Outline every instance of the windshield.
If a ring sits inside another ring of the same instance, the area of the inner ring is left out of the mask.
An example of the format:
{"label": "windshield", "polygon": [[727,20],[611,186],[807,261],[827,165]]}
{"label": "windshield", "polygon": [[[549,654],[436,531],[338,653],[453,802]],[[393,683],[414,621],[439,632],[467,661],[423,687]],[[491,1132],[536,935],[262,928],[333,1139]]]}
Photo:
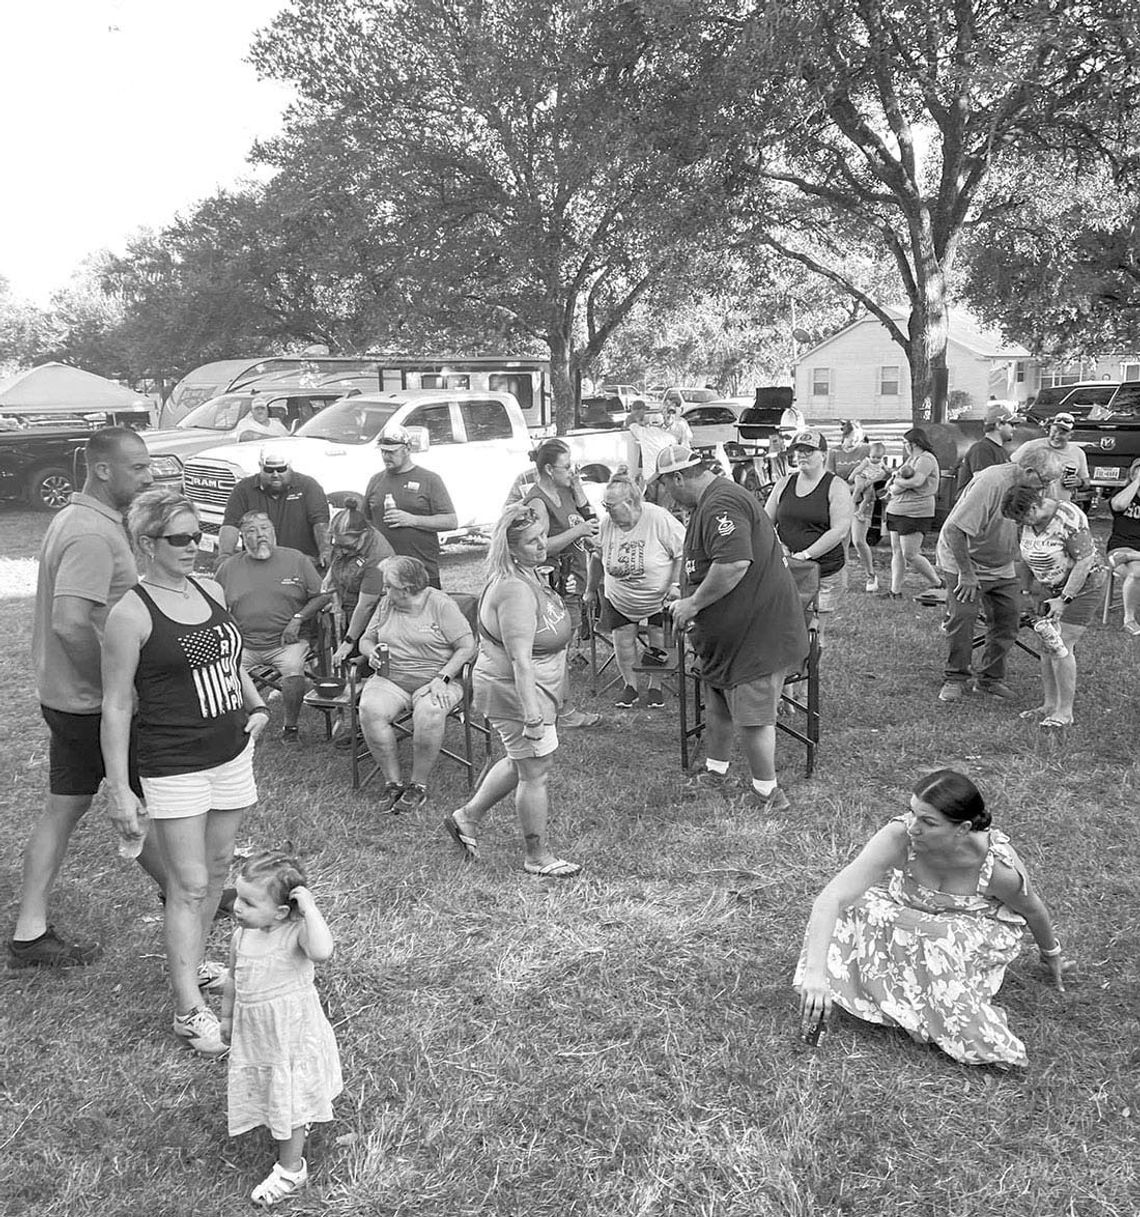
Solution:
{"label": "windshield", "polygon": [[225,394],[209,400],[197,407],[175,425],[180,429],[204,429],[227,432],[233,430],[237,423],[248,412],[251,400],[248,395]]}
{"label": "windshield", "polygon": [[701,404],[716,401],[719,397],[718,393],[710,389],[692,388],[682,388],[680,392],[683,398],[686,403]]}
{"label": "windshield", "polygon": [[373,441],[396,410],[399,403],[383,403],[365,402],[357,398],[344,398],[329,406],[300,428],[295,434],[305,437],[324,439],[343,444],[364,444]]}

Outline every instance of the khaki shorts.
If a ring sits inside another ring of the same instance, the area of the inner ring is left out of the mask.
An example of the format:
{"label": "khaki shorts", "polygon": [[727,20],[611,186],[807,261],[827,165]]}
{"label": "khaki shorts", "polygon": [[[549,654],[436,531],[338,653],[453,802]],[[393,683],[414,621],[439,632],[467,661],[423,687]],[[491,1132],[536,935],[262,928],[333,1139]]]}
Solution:
{"label": "khaki shorts", "polygon": [[557,750],[559,743],[555,724],[544,724],[543,736],[536,740],[528,739],[523,734],[524,725],[521,721],[511,720],[490,719],[491,723],[499,735],[509,759],[513,760],[541,758],[550,755]]}
{"label": "khaki shorts", "polygon": [[707,691],[710,699],[717,699],[736,727],[756,727],[775,726],[777,719],[779,702],[787,671],[781,670],[735,686],[729,689],[720,689],[709,686]]}
{"label": "khaki shorts", "polygon": [[837,571],[829,575],[821,577],[820,581],[817,601],[819,614],[834,612],[838,605],[839,597],[846,591],[848,579],[848,569],[846,564]]}
{"label": "khaki shorts", "polygon": [[255,650],[246,646],[242,652],[242,668],[247,671],[253,666],[273,667],[283,679],[304,675],[305,663],[310,647],[309,641],[301,640],[295,643],[262,650]]}
{"label": "khaki shorts", "polygon": [[[360,698],[359,708],[362,718],[375,717],[390,723],[414,708],[413,695],[385,677],[374,675],[365,682]],[[463,689],[460,681],[454,680],[447,686],[448,713],[461,703],[463,696]]]}

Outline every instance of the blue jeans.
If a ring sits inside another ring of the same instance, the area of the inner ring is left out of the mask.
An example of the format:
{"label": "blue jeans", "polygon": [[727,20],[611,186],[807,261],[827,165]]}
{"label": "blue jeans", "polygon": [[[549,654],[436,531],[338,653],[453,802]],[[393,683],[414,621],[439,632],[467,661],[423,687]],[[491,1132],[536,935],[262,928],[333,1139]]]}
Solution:
{"label": "blue jeans", "polygon": [[964,683],[971,675],[973,644],[979,611],[985,609],[985,644],[976,673],[978,682],[983,685],[1004,680],[1006,656],[1018,633],[1021,609],[1020,583],[1015,579],[981,580],[977,597],[971,602],[963,603],[953,595],[958,576],[953,572],[939,571],[947,585],[947,597],[943,629],[949,641],[949,653],[945,674],[946,681]]}

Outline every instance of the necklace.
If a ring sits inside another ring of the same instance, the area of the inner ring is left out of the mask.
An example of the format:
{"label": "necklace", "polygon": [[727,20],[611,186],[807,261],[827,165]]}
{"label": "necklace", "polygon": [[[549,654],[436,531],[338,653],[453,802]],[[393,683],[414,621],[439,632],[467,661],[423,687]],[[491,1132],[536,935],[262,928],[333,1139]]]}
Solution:
{"label": "necklace", "polygon": [[143,576],[140,581],[153,587],[168,591],[179,596],[184,599],[189,598],[191,590],[189,584],[183,589],[172,587],[158,582],[147,576]]}

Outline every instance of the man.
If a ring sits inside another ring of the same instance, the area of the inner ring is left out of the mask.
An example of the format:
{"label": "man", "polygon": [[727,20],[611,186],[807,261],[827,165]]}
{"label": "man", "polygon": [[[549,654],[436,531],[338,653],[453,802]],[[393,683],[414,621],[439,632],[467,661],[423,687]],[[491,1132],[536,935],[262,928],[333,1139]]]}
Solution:
{"label": "man", "polygon": [[772,813],[787,809],[790,803],[776,782],[775,743],[777,709],[786,673],[805,658],[809,645],[802,606],[775,531],[756,498],[728,479],[714,476],[689,449],[672,445],[658,456],[657,473],[678,503],[691,510],[684,543],[687,595],[672,602],[671,610],[676,628],[689,632],[708,693],[706,770],[695,779],[699,785],[715,789],[725,788],[734,728],[751,771],[752,790],[762,812]]}
{"label": "man", "polygon": [[1004,405],[994,405],[987,408],[984,417],[984,437],[969,448],[958,467],[955,491],[955,499],[959,498],[972,477],[983,469],[1009,462],[1011,458],[1005,446],[1012,440],[1014,424],[1025,420]]}
{"label": "man", "polygon": [[[628,415],[627,426],[631,441],[628,446],[629,467],[639,476],[644,486],[649,486],[657,478],[657,462],[659,454],[668,447],[677,444],[675,436],[665,427],[663,416],[658,412],[650,412],[646,402],[638,401],[633,404]],[[652,490],[647,497],[652,501],[656,501],[656,493]]]}
{"label": "man", "polygon": [[440,551],[439,534],[457,528],[458,518],[446,487],[439,475],[415,465],[411,460],[410,435],[404,427],[392,425],[382,431],[379,441],[384,470],[371,478],[365,492],[363,510],[365,515],[391,545],[396,555],[419,558],[427,568],[432,586],[440,589],[439,561]]}
{"label": "man", "polygon": [[[65,942],[47,922],[47,902],[74,829],[89,807],[105,775],[100,740],[102,692],[101,669],[102,632],[109,609],[139,580],[122,515],[136,495],[151,484],[150,458],[144,442],[130,428],[110,427],[94,433],[86,444],[87,475],[83,488],[50,523],[41,548],[32,647],[38,696],[49,731],[49,792],[46,805],[25,847],[20,909],[8,952],[8,967],[86,965],[100,956],[98,944]],[[147,837],[138,862],[162,888],[165,876],[152,839]],[[142,797],[137,778],[132,775],[131,788]]]}
{"label": "man", "polygon": [[309,650],[309,641],[301,635],[332,596],[321,592],[322,582],[310,558],[298,551],[277,545],[274,527],[267,514],[253,510],[242,517],[239,526],[244,552],[233,556],[220,565],[215,577],[224,590],[226,603],[243,637],[242,667],[247,670],[257,665],[274,667],[281,678],[281,691],[284,711],[283,740],[288,743],[299,741],[298,720],[305,692],[304,666]]}
{"label": "man", "polygon": [[1011,459],[1020,464],[1027,454],[1043,448],[1048,448],[1059,454],[1063,462],[1061,477],[1049,489],[1050,496],[1065,501],[1071,501],[1076,493],[1088,487],[1091,481],[1085,450],[1069,441],[1076,424],[1073,415],[1061,411],[1050,422],[1047,436],[1025,442],[1013,453]]}
{"label": "man", "polygon": [[235,554],[240,521],[248,512],[257,511],[266,514],[273,525],[278,543],[285,548],[298,550],[323,566],[327,565],[329,553],[328,530],[330,511],[324,491],[314,478],[293,471],[290,458],[284,449],[267,444],[259,453],[259,473],[237,482],[227,504],[219,537],[219,557],[225,558]]}
{"label": "man", "polygon": [[268,404],[265,400],[255,398],[251,403],[248,415],[240,422],[237,429],[239,441],[253,440],[263,438],[284,437],[289,433],[281,421],[270,416]]}
{"label": "man", "polygon": [[[1062,457],[1051,448],[1036,448],[1017,463],[1007,462],[983,470],[970,481],[945,521],[937,542],[936,562],[948,590],[943,628],[948,640],[949,654],[939,700],[946,702],[958,701],[967,690],[1009,699],[1015,696],[1004,680],[1006,656],[1016,636],[1021,616],[1021,584],[1014,570],[1019,551],[1018,525],[1002,516],[1001,504],[1006,491],[1020,481],[1044,488],[1061,473]],[[974,632],[979,608],[984,608],[986,623],[985,645],[975,679],[970,684]]]}

